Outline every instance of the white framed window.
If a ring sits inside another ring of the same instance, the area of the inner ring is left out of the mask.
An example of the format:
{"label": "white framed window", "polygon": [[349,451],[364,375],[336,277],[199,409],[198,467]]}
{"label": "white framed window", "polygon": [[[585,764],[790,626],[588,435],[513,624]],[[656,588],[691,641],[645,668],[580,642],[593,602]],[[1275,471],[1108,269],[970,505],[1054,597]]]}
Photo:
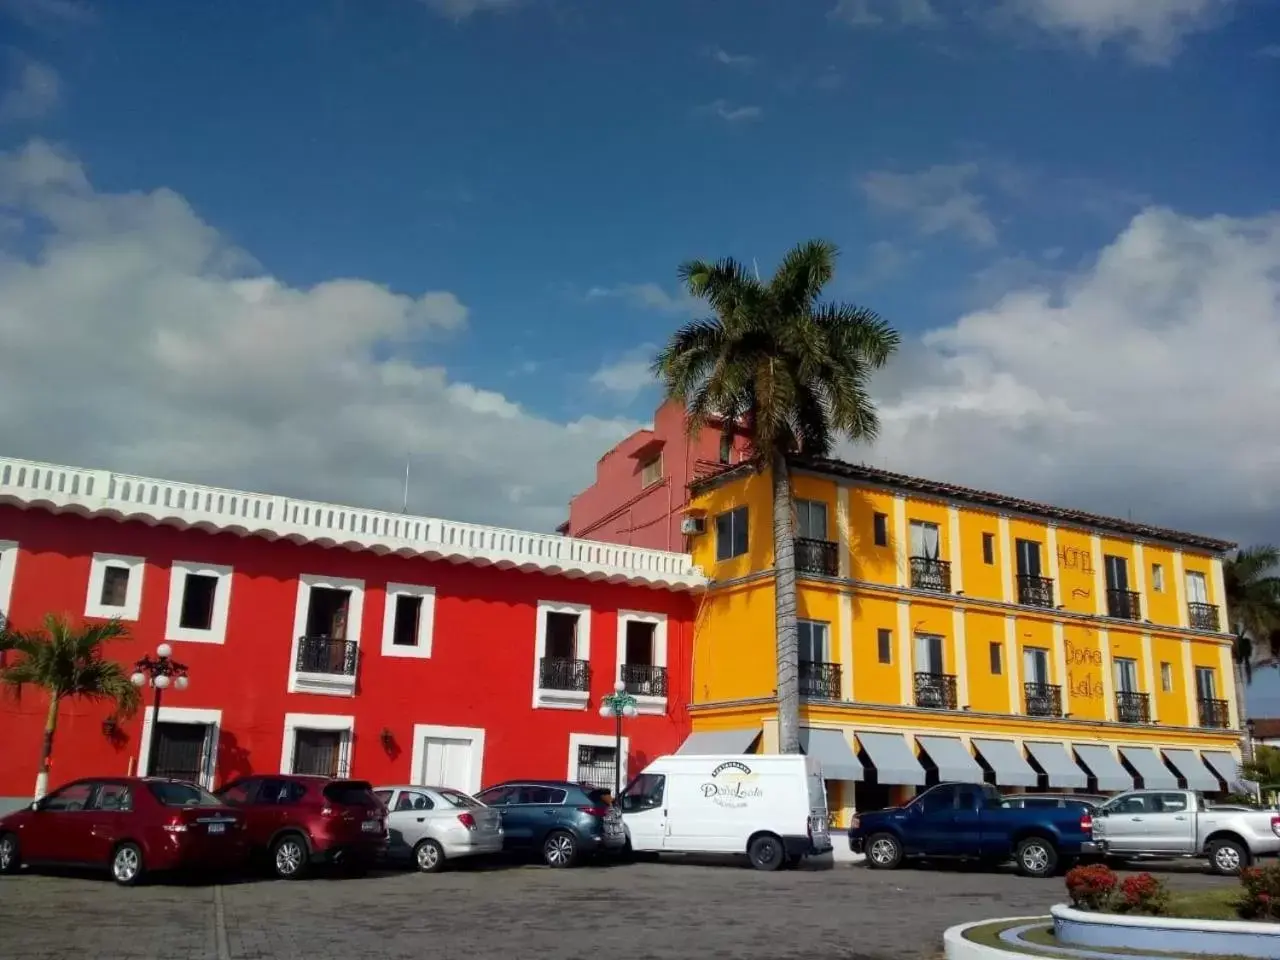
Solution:
{"label": "white framed window", "polygon": [[317,773],[328,776],[345,777],[350,775],[355,720],[353,716],[318,714],[285,713],[280,770],[282,774],[304,773]]}
{"label": "white framed window", "polygon": [[621,762],[621,770],[618,779],[621,786],[625,787],[629,781],[628,775],[629,737],[624,735],[621,740],[621,758],[617,757],[617,741],[614,735],[570,733],[566,778],[573,782],[586,783],[599,788],[612,791],[614,787],[614,766]]}
{"label": "white framed window", "polygon": [[1167,693],[1173,690],[1172,664],[1169,662],[1161,662],[1160,666],[1161,686],[1162,691]]}
{"label": "white framed window", "polygon": [[159,731],[156,737],[157,755],[153,762],[150,754],[153,726],[156,720],[154,707],[148,707],[144,714],[138,757],[138,769],[150,776],[172,777],[198,783],[212,790],[217,780],[217,763],[222,715],[221,709],[170,707],[162,705],[159,712]]}
{"label": "white framed window", "polygon": [[434,619],[435,587],[396,583],[387,583],[381,650],[383,656],[426,659],[431,657]]}
{"label": "white framed window", "polygon": [[354,696],[359,657],[365,584],[363,580],[305,574],[299,577],[287,691]]}
{"label": "white framed window", "polygon": [[91,560],[85,616],[98,618],[137,621],[140,612],[145,566],[145,559],[141,557],[102,553],[94,553]]}
{"label": "white framed window", "polygon": [[457,727],[428,724],[414,724],[411,775],[413,785],[449,787],[474,795],[481,790],[486,733],[484,728]]}
{"label": "white framed window", "polygon": [[1158,563],[1153,563],[1151,567],[1151,580],[1153,590],[1157,592],[1164,592],[1165,588],[1164,581],[1164,568],[1162,564]]}
{"label": "white framed window", "polygon": [[171,563],[165,639],[169,641],[225,644],[231,590],[233,569],[229,566],[175,560]]}
{"label": "white framed window", "polygon": [[535,645],[533,706],[564,709],[586,709],[590,696],[590,655],[591,609],[588,605],[540,600],[537,605],[537,619]]}
{"label": "white framed window", "polygon": [[660,715],[666,712],[668,696],[668,623],[666,614],[621,610],[617,614],[617,649],[615,682],[622,681],[627,691],[636,698],[638,713]]}
{"label": "white framed window", "polygon": [[0,615],[8,616],[16,570],[18,551],[18,542],[9,540],[0,540]]}

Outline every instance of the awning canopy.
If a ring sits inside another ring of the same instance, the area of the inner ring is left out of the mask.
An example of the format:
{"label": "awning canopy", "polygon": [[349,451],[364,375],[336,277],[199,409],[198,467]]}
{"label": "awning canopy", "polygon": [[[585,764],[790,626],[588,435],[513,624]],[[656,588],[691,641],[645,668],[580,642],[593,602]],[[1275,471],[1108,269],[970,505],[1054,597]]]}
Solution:
{"label": "awning canopy", "polygon": [[801,726],[800,735],[802,748],[807,755],[816,759],[822,764],[823,779],[834,780],[862,781],[864,777],[864,767],[855,754],[850,743],[841,731],[833,729],[817,729]]}
{"label": "awning canopy", "polygon": [[899,733],[857,732],[857,739],[871,760],[876,772],[877,783],[897,785],[924,785],[926,781],[925,772],[907,743],[904,735]]}
{"label": "awning canopy", "polygon": [[1038,774],[1027,762],[1013,742],[1004,740],[973,739],[972,743],[995,773],[996,783],[1003,786],[1036,786],[1038,782]]}
{"label": "awning canopy", "polygon": [[1145,789],[1178,789],[1177,779],[1165,765],[1153,747],[1142,747],[1120,746],[1120,752],[1123,757],[1137,772],[1142,779]]}
{"label": "awning canopy", "polygon": [[941,780],[969,783],[981,783],[984,779],[981,767],[960,740],[952,737],[924,736],[917,735],[916,740],[936,766]]}
{"label": "awning canopy", "polygon": [[1225,752],[1204,750],[1201,754],[1203,760],[1229,788],[1234,788],[1243,782],[1239,765],[1235,758],[1230,754]]}
{"label": "awning canopy", "polygon": [[1097,744],[1075,744],[1074,748],[1076,755],[1092,774],[1096,781],[1097,788],[1102,791],[1122,791],[1134,789],[1134,780],[1118,761],[1109,747]]}
{"label": "awning canopy", "polygon": [[701,755],[744,754],[762,732],[757,728],[736,729],[695,732],[689,735],[675,753],[684,755]]}
{"label": "awning canopy", "polygon": [[1192,749],[1161,748],[1165,758],[1173,764],[1186,781],[1188,789],[1201,791],[1216,792],[1220,787],[1217,776],[1209,770]]}
{"label": "awning canopy", "polygon": [[1045,773],[1050,787],[1084,789],[1087,785],[1087,775],[1071,758],[1063,744],[1058,742],[1035,742],[1029,741],[1024,744],[1028,751]]}

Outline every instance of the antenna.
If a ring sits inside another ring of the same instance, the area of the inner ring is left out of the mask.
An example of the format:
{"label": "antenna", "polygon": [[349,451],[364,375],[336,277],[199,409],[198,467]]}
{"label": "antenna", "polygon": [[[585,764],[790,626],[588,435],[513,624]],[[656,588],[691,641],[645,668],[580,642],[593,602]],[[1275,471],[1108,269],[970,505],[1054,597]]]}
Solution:
{"label": "antenna", "polygon": [[757,261],[755,257],[753,257],[753,266],[756,279],[758,283],[760,280],[760,274]]}
{"label": "antenna", "polygon": [[407,513],[408,502],[409,497],[410,463],[410,455],[406,454],[406,459],[403,494],[402,513]]}

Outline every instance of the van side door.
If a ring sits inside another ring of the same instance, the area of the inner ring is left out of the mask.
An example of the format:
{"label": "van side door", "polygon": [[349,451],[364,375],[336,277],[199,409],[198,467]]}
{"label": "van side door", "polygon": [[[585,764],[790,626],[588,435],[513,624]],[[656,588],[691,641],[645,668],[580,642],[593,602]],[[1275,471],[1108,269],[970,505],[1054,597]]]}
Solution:
{"label": "van side door", "polygon": [[645,852],[662,851],[667,844],[668,824],[668,809],[666,805],[666,776],[662,774],[642,773],[631,782],[622,793],[620,803],[624,821],[633,850]]}

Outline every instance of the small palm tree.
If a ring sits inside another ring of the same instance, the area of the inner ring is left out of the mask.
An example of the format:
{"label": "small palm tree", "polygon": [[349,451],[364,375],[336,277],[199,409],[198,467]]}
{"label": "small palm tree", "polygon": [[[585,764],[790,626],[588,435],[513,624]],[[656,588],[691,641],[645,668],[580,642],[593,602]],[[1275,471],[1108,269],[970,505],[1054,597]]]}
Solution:
{"label": "small palm tree", "polygon": [[[1232,654],[1235,671],[1237,712],[1242,729],[1247,721],[1247,688],[1252,679],[1254,667],[1264,658],[1273,662],[1280,654],[1280,578],[1275,572],[1280,563],[1280,550],[1270,544],[1239,549],[1222,564],[1227,618],[1234,636]],[[1247,761],[1251,758],[1251,744],[1245,737],[1243,754]]]}
{"label": "small palm tree", "polygon": [[16,662],[0,667],[0,682],[20,692],[28,685],[43,689],[50,698],[35,793],[36,800],[47,792],[52,752],[61,702],[70,697],[113,701],[118,714],[129,717],[136,711],[141,696],[119,663],[104,658],[103,649],[108,642],[128,637],[128,630],[117,620],[74,628],[63,618],[48,614],[43,630],[27,631],[6,630],[0,633],[0,649],[18,653]]}
{"label": "small palm tree", "polygon": [[872,311],[858,306],[821,301],[822,290],[832,280],[837,251],[831,243],[816,240],[800,244],[787,253],[773,276],[766,283],[729,257],[714,263],[697,259],[679,267],[679,277],[689,294],[708,303],[712,316],[690,322],[676,331],[655,359],[654,369],[668,397],[686,405],[689,431],[694,434],[713,416],[744,424],[757,468],[771,468],[772,482],[777,652],[777,687],[780,752],[800,753],[798,632],[792,498],[788,458],[794,455],[827,456],[839,438],[870,442],[878,432],[878,417],[869,390],[870,375],[886,363],[899,345],[899,335]]}

